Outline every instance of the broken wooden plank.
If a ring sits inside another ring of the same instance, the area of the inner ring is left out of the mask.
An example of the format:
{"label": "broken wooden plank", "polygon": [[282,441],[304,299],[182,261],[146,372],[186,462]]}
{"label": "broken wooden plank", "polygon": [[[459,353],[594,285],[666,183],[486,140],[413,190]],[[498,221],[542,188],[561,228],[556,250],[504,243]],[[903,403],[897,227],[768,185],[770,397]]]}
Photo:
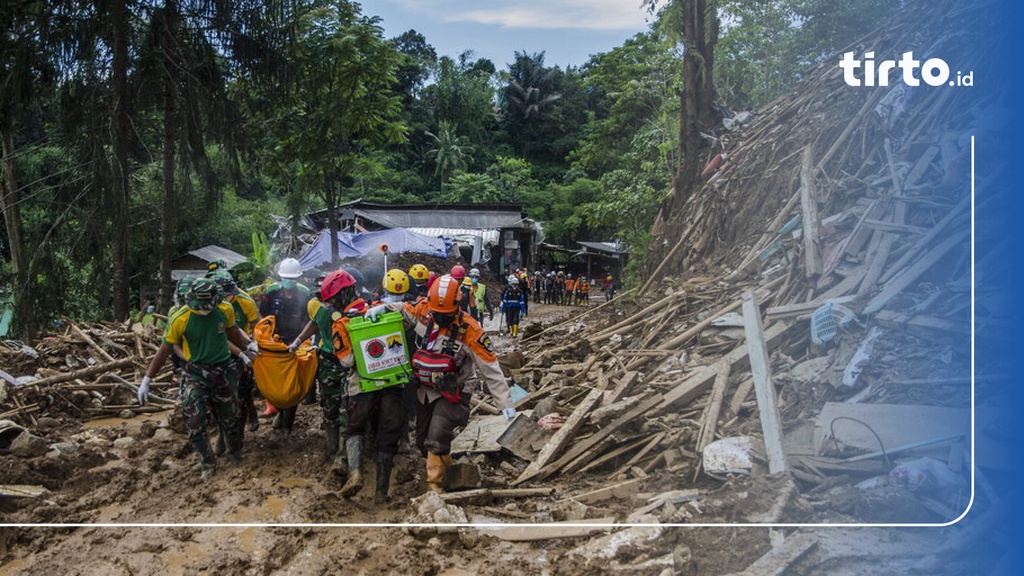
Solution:
{"label": "broken wooden plank", "polygon": [[789,573],[796,573],[789,570],[790,567],[816,548],[820,542],[816,537],[802,531],[787,537],[781,546],[775,547],[741,572],[732,574],[735,576],[748,576],[781,575]]}
{"label": "broken wooden plank", "polygon": [[565,422],[548,441],[536,458],[512,484],[517,485],[532,478],[565,448],[574,433],[582,424],[584,419],[600,399],[607,383],[603,376],[603,370],[598,369],[599,386],[594,389],[584,398]]}
{"label": "broken wooden plank", "polygon": [[[653,436],[646,436],[630,441],[624,445],[620,446],[596,459],[579,469],[580,474],[598,467],[627,453],[650,441]],[[664,435],[664,432],[653,435],[654,436]]]}
{"label": "broken wooden plank", "polygon": [[750,364],[754,379],[754,386],[758,404],[764,442],[768,458],[769,472],[773,474],[784,471],[786,467],[785,453],[782,447],[782,436],[781,417],[776,403],[774,387],[771,377],[771,371],[768,350],[761,324],[760,311],[756,297],[750,291],[742,296],[748,352],[750,359]]}
{"label": "broken wooden plank", "polygon": [[112,363],[115,359],[101,347],[87,334],[83,331],[75,324],[71,322],[70,326],[72,331],[88,345],[92,349],[98,353],[102,359]]}
{"label": "broken wooden plank", "polygon": [[609,475],[608,479],[613,479],[624,473],[636,464],[653,449],[661,443],[667,433],[663,431],[657,434],[647,442],[647,444],[628,461],[622,466],[610,475]]}
{"label": "broken wooden plank", "polygon": [[704,413],[704,423],[699,435],[696,452],[701,453],[708,444],[714,440],[717,424],[728,383],[729,377],[731,373],[731,365],[726,364],[722,364],[719,371],[716,375],[712,390],[711,399],[707,408]]}
{"label": "broken wooden plank", "polygon": [[570,496],[566,499],[570,499],[583,504],[590,505],[613,499],[625,499],[639,492],[642,488],[644,484],[644,479],[640,478],[635,478],[583,493]]}
{"label": "broken wooden plank", "polygon": [[509,489],[482,488],[457,492],[447,492],[439,495],[448,504],[460,504],[488,502],[501,498],[522,498],[552,496],[556,490],[552,487],[546,488],[531,488]]}
{"label": "broken wooden plank", "polygon": [[827,303],[838,304],[845,304],[854,300],[857,296],[849,295],[831,299],[826,302],[821,302],[817,301],[804,303],[799,303],[773,307],[769,307],[765,313],[767,319],[772,320],[810,315],[818,308]]}
{"label": "broken wooden plank", "polygon": [[639,379],[639,372],[635,371],[627,371],[619,383],[610,394],[606,394],[602,402],[603,407],[613,404],[628,394],[629,392]]}
{"label": "broken wooden plank", "polygon": [[867,315],[871,315],[885,307],[888,302],[908,287],[933,266],[945,257],[947,253],[957,246],[961,246],[968,239],[969,231],[962,231],[952,235],[939,245],[930,251],[917,262],[890,280],[877,295],[868,302],[863,311]]}
{"label": "broken wooden plank", "polygon": [[[734,370],[745,370],[749,363],[746,345],[741,345],[726,355],[716,363],[702,367],[692,373],[676,387],[664,394],[653,396],[600,430],[584,441],[579,442],[556,461],[551,463],[537,473],[536,478],[543,479],[558,471],[565,465],[582,456],[625,424],[634,422],[638,417],[652,410],[656,413],[669,408],[678,402],[689,403],[708,390],[718,372],[721,363],[729,363]],[[778,342],[791,326],[780,322],[770,327],[765,333],[765,341],[770,347]]]}
{"label": "broken wooden plank", "polygon": [[531,525],[498,526],[494,525],[484,525],[477,527],[481,534],[489,535],[504,541],[517,542],[526,542],[564,538],[572,538],[588,536],[596,533],[610,531],[610,525],[615,523],[615,517],[605,517],[601,518],[581,520],[564,523],[551,523]]}
{"label": "broken wooden plank", "polygon": [[820,225],[817,202],[817,191],[814,179],[813,152],[810,144],[803,149],[800,175],[801,188],[800,186],[802,215],[805,276],[810,279],[817,278],[822,272],[822,264],[820,240]]}
{"label": "broken wooden plank", "polygon": [[69,372],[59,374],[40,379],[34,380],[28,383],[27,386],[45,386],[53,384],[78,379],[86,378],[109,371],[133,365],[134,358],[124,358]]}

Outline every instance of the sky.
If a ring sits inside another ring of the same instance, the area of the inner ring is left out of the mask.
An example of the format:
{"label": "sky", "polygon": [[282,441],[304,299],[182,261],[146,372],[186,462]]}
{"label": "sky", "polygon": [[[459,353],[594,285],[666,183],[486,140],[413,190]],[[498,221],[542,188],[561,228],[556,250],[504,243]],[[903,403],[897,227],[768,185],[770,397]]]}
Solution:
{"label": "sky", "polygon": [[531,53],[545,52],[545,66],[582,66],[593,54],[610,51],[637,33],[647,29],[649,16],[638,0],[361,0],[362,12],[367,15],[381,16],[386,38],[392,38],[412,28],[421,33],[440,55],[455,57],[466,49],[473,50],[476,58],[489,58],[500,71],[512,61],[515,50]]}

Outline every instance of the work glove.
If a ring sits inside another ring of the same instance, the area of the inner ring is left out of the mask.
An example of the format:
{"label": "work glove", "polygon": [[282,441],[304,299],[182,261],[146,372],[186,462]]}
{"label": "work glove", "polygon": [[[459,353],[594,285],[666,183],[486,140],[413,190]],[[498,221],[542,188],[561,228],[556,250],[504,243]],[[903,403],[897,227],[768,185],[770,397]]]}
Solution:
{"label": "work glove", "polygon": [[516,409],[513,407],[509,407],[502,410],[502,414],[506,421],[511,421],[515,418],[516,414]]}
{"label": "work glove", "polygon": [[248,354],[243,352],[243,353],[238,355],[239,359],[246,368],[251,367],[252,363],[252,360]]}
{"label": "work glove", "polygon": [[287,351],[290,353],[295,353],[299,347],[299,343],[295,342],[292,342],[292,343],[288,345]]}
{"label": "work glove", "polygon": [[147,403],[150,391],[150,386],[152,379],[148,376],[143,376],[137,391],[137,398],[139,405],[144,405]]}
{"label": "work glove", "polygon": [[365,313],[363,317],[372,322],[376,322],[381,315],[387,312],[387,307],[382,304],[369,308]]}
{"label": "work glove", "polygon": [[255,356],[259,354],[260,352],[259,346],[255,340],[251,340],[247,346],[245,352],[249,354],[250,358]]}

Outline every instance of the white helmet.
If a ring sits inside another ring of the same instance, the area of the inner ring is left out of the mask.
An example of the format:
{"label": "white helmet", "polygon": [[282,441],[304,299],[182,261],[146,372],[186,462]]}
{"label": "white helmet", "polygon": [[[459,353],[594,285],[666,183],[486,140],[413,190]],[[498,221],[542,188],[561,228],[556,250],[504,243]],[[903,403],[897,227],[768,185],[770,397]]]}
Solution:
{"label": "white helmet", "polygon": [[302,276],[303,270],[301,265],[297,259],[293,258],[285,258],[278,266],[278,277],[285,279],[296,279]]}
{"label": "white helmet", "polygon": [[519,282],[519,279],[514,276],[510,276],[509,279],[509,284],[513,286],[518,286]]}
{"label": "white helmet", "polygon": [[480,275],[480,270],[477,268],[472,268],[469,272],[469,276],[472,277],[479,277]]}

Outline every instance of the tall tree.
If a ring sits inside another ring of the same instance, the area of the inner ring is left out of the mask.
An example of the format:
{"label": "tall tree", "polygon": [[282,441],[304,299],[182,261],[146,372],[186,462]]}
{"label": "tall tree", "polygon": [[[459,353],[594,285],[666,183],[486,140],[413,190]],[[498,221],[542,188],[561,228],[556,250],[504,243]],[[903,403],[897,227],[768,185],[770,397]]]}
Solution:
{"label": "tall tree", "polygon": [[434,161],[436,166],[435,174],[440,176],[441,194],[445,192],[445,184],[454,170],[465,170],[468,164],[467,160],[472,153],[472,147],[467,144],[464,138],[456,134],[456,127],[447,121],[442,121],[436,134],[427,131],[427,135],[433,140],[434,145],[426,154]]}
{"label": "tall tree", "polygon": [[[278,122],[281,136],[279,162],[289,166],[298,166],[300,180],[295,192],[302,195],[311,192],[322,199],[327,209],[330,234],[335,238],[340,229],[337,210],[346,188],[356,176],[378,174],[384,169],[374,151],[384,146],[404,139],[405,128],[398,119],[401,101],[394,91],[396,71],[402,59],[394,45],[383,38],[379,18],[361,16],[356,3],[339,0],[319,2],[301,17],[296,49],[291,55],[297,72]],[[332,242],[332,261],[338,261],[337,243]]]}
{"label": "tall tree", "polygon": [[[668,215],[685,202],[688,190],[696,180],[701,169],[703,152],[710,148],[710,144],[701,133],[711,133],[720,123],[723,116],[714,82],[715,58],[715,47],[718,41],[719,25],[716,0],[668,0],[663,18],[667,18],[683,45],[683,88],[680,95],[681,107],[679,164],[673,182],[674,194],[666,200],[664,214]],[[643,4],[651,11],[657,10],[660,0],[643,0]]]}
{"label": "tall tree", "polygon": [[112,54],[111,87],[111,137],[113,185],[110,198],[111,212],[113,216],[112,270],[113,284],[113,310],[115,320],[126,320],[129,315],[129,268],[130,180],[129,149],[130,127],[128,81],[130,29],[128,0],[112,0],[109,5],[111,28],[109,43]]}

